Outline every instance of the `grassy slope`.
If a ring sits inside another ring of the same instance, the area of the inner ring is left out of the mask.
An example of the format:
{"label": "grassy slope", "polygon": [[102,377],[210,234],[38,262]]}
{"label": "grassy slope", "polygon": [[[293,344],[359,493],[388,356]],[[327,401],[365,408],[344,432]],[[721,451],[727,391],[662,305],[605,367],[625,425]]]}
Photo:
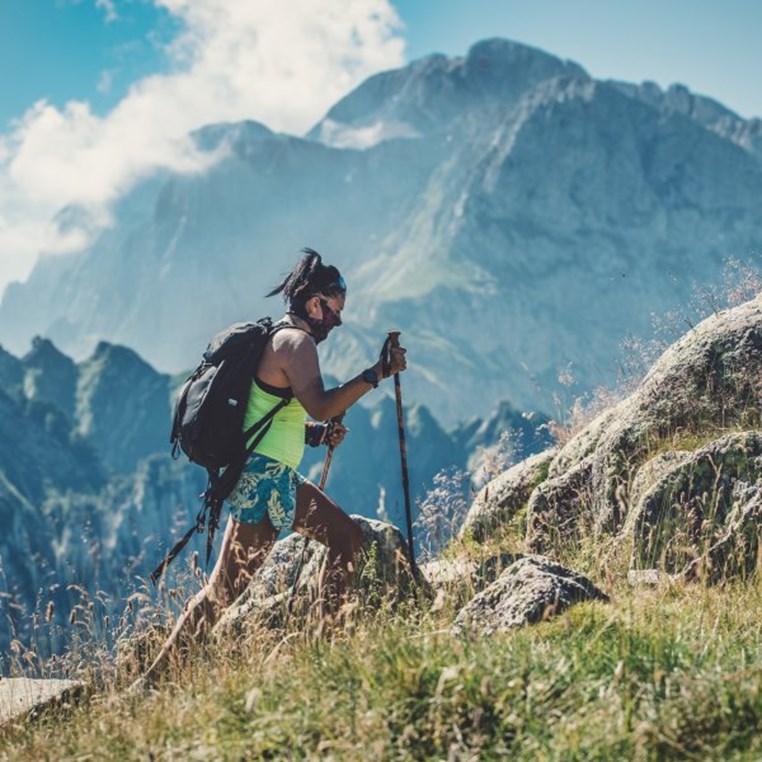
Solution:
{"label": "grassy slope", "polygon": [[382,758],[495,758],[507,754],[516,759],[602,759],[717,758],[760,759],[762,753],[762,586],[758,580],[723,589],[670,584],[650,590],[613,589],[613,605],[581,604],[556,620],[485,640],[457,641],[446,632],[456,609],[446,604],[439,612],[365,612],[348,630],[329,638],[310,638],[297,633],[282,641],[269,633],[258,632],[245,643],[212,646],[205,658],[193,658],[159,693],[140,698],[124,696],[112,684],[75,710],[6,731],[0,749],[4,759],[147,758],[151,752],[159,758],[298,758],[329,755],[337,759]]}

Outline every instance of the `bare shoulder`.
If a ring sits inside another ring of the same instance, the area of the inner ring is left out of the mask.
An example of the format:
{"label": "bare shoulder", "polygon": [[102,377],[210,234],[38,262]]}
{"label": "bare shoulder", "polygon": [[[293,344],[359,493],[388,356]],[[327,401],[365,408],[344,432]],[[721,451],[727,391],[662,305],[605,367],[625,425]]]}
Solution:
{"label": "bare shoulder", "polygon": [[304,355],[305,353],[312,354],[316,353],[316,346],[314,341],[308,333],[296,327],[287,327],[279,330],[275,333],[272,339],[272,348],[274,353],[281,356],[295,354]]}

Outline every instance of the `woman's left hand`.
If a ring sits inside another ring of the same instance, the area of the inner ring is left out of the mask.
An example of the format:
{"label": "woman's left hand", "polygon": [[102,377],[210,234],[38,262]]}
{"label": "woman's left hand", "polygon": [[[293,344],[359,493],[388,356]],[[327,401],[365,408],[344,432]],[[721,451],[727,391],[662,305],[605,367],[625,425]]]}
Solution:
{"label": "woman's left hand", "polygon": [[328,430],[325,441],[330,447],[338,447],[342,442],[346,434],[349,430],[340,422],[331,421],[328,425]]}

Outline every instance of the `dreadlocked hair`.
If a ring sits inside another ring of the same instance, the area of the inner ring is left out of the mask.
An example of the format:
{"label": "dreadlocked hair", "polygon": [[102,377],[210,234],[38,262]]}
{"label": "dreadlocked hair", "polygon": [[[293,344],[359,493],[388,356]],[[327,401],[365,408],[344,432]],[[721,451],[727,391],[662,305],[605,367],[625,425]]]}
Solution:
{"label": "dreadlocked hair", "polygon": [[273,288],[266,296],[270,297],[281,293],[284,301],[293,308],[302,307],[307,299],[322,291],[331,284],[337,282],[341,277],[337,267],[324,265],[320,254],[311,248],[307,247],[301,250],[302,256],[289,274],[281,283]]}

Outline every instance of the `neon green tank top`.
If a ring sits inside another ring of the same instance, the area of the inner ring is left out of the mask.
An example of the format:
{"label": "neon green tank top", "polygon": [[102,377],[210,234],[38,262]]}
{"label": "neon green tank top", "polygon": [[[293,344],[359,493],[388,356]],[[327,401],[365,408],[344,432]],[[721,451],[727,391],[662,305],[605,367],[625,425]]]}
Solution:
{"label": "neon green tank top", "polygon": [[[305,431],[306,411],[295,397],[273,417],[270,428],[254,451],[283,463],[294,469],[298,468],[303,455]],[[257,422],[280,402],[282,398],[263,390],[256,382],[252,383],[243,426],[244,431]],[[247,443],[248,447],[257,435],[256,432]]]}

